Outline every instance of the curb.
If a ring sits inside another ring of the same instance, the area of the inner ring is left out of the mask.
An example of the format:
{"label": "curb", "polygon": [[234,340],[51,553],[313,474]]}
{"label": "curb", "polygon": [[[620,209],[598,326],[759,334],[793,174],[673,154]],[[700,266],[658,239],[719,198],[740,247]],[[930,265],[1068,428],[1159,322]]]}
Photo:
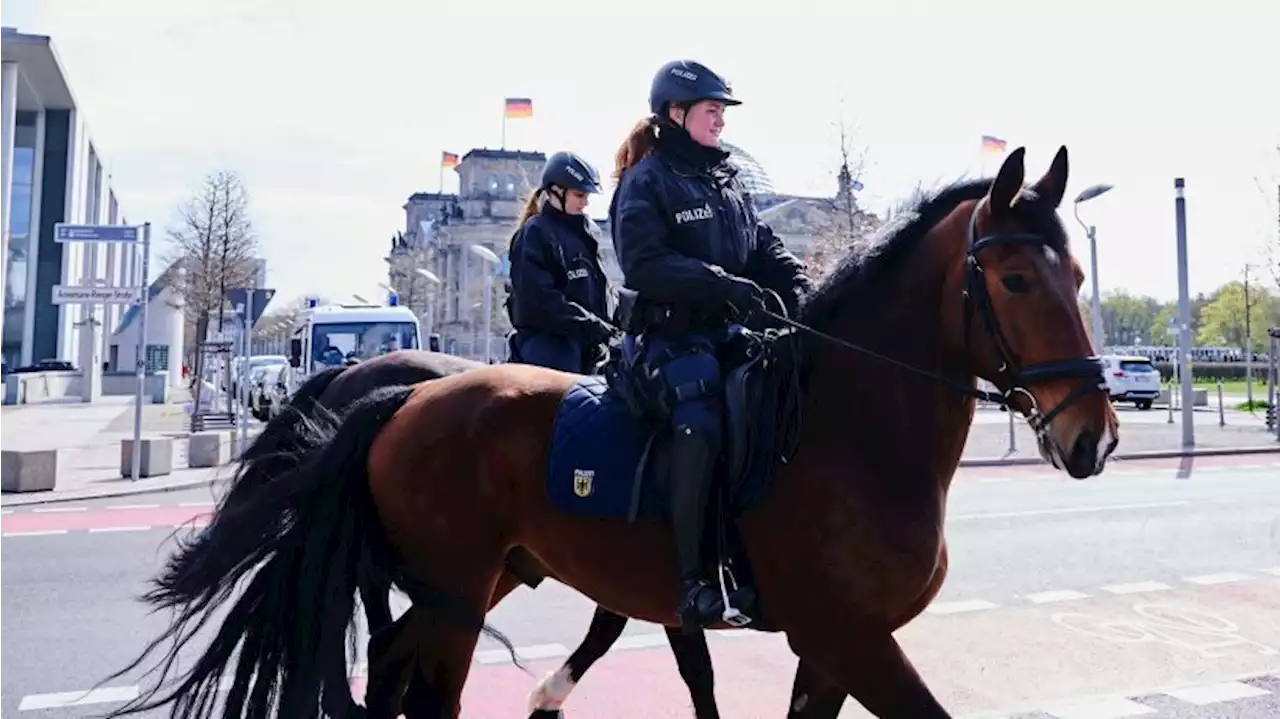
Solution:
{"label": "curb", "polygon": [[[1128,461],[1198,457],[1268,454],[1280,454],[1280,442],[1273,446],[1258,446],[1145,451],[1113,454],[1110,461]],[[1032,457],[1021,457],[960,459],[959,467],[985,467],[1050,465],[1038,456]]]}
{"label": "curb", "polygon": [[[10,507],[74,501],[81,501],[155,493],[162,493],[215,486],[230,479],[232,477],[216,475],[212,477],[204,477],[197,479],[179,479],[162,484],[138,486],[130,485],[86,491],[75,491],[60,495],[49,493],[26,495],[13,494],[11,499],[7,495],[0,505],[6,508]],[[224,465],[215,469],[220,469],[234,465]]]}

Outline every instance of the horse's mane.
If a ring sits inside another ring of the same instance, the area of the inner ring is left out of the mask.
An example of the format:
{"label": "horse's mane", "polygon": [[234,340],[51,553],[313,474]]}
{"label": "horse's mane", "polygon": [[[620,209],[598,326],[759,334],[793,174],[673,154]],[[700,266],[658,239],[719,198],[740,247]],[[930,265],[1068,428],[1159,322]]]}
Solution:
{"label": "horse's mane", "polygon": [[[936,190],[919,187],[895,208],[889,221],[869,237],[853,242],[838,265],[807,298],[800,312],[800,321],[816,329],[827,330],[834,318],[851,305],[876,306],[877,295],[886,288],[884,279],[895,275],[907,262],[915,248],[931,229],[963,202],[982,198],[990,189],[993,179],[958,179]],[[1066,235],[1053,209],[1040,207],[1034,192],[1024,189],[1022,199],[1015,207],[1023,208],[1022,218],[1031,230],[1043,233],[1052,248],[1066,253]]]}

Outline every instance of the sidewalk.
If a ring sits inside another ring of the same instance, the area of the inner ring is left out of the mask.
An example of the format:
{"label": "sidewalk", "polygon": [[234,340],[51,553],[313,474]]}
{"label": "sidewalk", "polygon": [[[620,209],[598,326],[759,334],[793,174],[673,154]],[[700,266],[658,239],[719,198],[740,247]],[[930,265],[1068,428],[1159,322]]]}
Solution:
{"label": "sidewalk", "polygon": [[187,463],[189,417],[184,407],[187,393],[181,393],[173,402],[163,405],[143,404],[142,437],[168,437],[174,440],[172,470],[170,474],[133,481],[121,473],[121,442],[133,436],[134,410],[133,398],[109,396],[88,405],[78,401],[6,406],[0,411],[0,444],[6,450],[58,449],[58,474],[55,490],[45,492],[0,494],[0,507],[164,491],[211,485],[231,476],[235,469],[234,465],[212,468],[189,469]]}
{"label": "sidewalk", "polygon": [[[1220,427],[1217,407],[1209,409],[1200,408],[1195,412],[1194,447],[1189,453],[1182,450],[1181,413],[1174,412],[1174,424],[1169,424],[1167,409],[1137,410],[1131,407],[1116,406],[1120,421],[1119,442],[1113,457],[1117,459],[1132,459],[1227,454],[1280,453],[1280,444],[1274,433],[1268,432],[1262,414],[1229,410],[1224,413],[1225,425]],[[1010,453],[1008,414],[994,409],[978,409],[962,457],[961,466],[981,466],[1042,463],[1032,432],[1020,415],[1015,418],[1014,452]]]}

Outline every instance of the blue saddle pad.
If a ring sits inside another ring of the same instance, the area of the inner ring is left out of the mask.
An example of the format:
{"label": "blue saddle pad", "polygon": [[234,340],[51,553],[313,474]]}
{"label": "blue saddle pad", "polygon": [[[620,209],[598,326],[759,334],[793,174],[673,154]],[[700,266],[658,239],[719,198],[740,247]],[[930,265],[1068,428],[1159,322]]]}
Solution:
{"label": "blue saddle pad", "polygon": [[626,518],[637,503],[637,517],[660,517],[664,515],[664,497],[657,482],[652,481],[654,461],[646,461],[644,470],[637,472],[653,432],[643,421],[631,414],[624,402],[609,392],[604,376],[586,376],[577,381],[565,394],[555,420],[548,467],[547,490],[549,500],[558,510],[572,515],[617,518]]}

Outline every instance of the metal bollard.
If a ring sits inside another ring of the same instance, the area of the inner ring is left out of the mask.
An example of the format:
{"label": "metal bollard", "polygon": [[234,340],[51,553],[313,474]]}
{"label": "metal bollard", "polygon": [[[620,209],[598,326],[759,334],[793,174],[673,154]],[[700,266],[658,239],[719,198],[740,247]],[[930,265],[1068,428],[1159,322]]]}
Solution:
{"label": "metal bollard", "polygon": [[1167,424],[1173,424],[1174,422],[1173,416],[1174,406],[1174,386],[1172,382],[1168,386],[1168,400],[1167,404],[1168,412]]}
{"label": "metal bollard", "polygon": [[1221,427],[1225,426],[1225,418],[1222,383],[1220,377],[1217,381],[1217,391],[1219,403],[1219,426]]}
{"label": "metal bollard", "polygon": [[1011,456],[1017,452],[1016,443],[1015,420],[1014,415],[1015,413],[1011,407],[1008,412],[1009,422],[1009,442],[1008,455]]}

